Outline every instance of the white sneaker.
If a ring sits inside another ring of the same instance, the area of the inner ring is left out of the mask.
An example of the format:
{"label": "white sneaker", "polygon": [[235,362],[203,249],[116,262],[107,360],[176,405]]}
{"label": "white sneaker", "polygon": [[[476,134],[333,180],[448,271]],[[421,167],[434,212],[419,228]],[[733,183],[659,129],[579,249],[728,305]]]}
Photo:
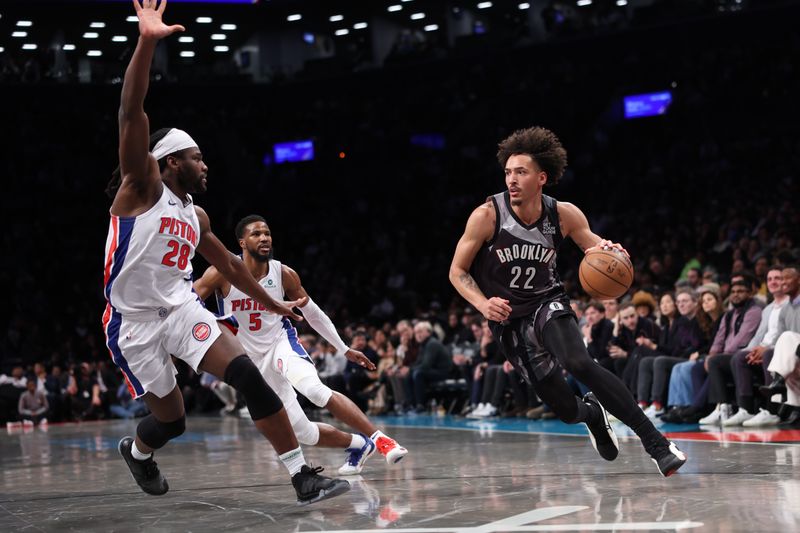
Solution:
{"label": "white sneaker", "polygon": [[729,404],[718,404],[712,412],[707,416],[699,420],[699,425],[720,425],[722,421],[726,418],[725,413],[729,411]]}
{"label": "white sneaker", "polygon": [[483,415],[485,417],[491,417],[496,415],[497,413],[497,408],[491,404],[486,404],[488,405]]}
{"label": "white sneaker", "polygon": [[31,420],[26,419],[24,420],[23,421],[23,426],[26,427],[32,427],[34,426],[34,422]]}
{"label": "white sneaker", "polygon": [[745,427],[752,427],[776,425],[780,422],[780,418],[777,416],[762,408],[758,413],[748,420],[741,424]]}
{"label": "white sneaker", "polygon": [[714,425],[719,424],[722,420],[722,411],[720,408],[720,404],[718,404],[710,414],[700,419],[698,422],[701,425]]}
{"label": "white sneaker", "polygon": [[654,404],[652,404],[644,410],[644,414],[649,418],[653,419],[656,418],[664,413],[663,406],[661,409],[657,409]]}
{"label": "white sneaker", "polygon": [[731,427],[743,425],[743,423],[753,418],[755,415],[748,413],[744,408],[740,408],[735,414],[726,419],[722,421],[721,425],[724,427]]}
{"label": "white sneaker", "polygon": [[470,412],[467,416],[467,418],[479,418],[485,416],[483,413],[486,409],[489,404],[483,403],[479,403],[477,407]]}
{"label": "white sneaker", "polygon": [[250,418],[250,414],[249,409],[245,406],[240,409],[239,408],[238,415],[242,418]]}
{"label": "white sneaker", "polygon": [[362,470],[365,462],[374,452],[376,448],[375,444],[370,438],[362,434],[361,435],[365,440],[365,444],[360,448],[349,448],[345,450],[348,454],[346,462],[338,471],[340,475],[352,475],[359,474]]}

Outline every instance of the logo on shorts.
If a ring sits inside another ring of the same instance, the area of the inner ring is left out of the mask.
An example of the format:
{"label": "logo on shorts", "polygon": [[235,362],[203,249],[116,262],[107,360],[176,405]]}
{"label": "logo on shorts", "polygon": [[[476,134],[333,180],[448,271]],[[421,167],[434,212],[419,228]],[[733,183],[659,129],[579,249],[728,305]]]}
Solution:
{"label": "logo on shorts", "polygon": [[210,335],[211,331],[210,327],[207,323],[201,322],[194,325],[192,329],[192,334],[195,339],[202,342],[208,339]]}
{"label": "logo on shorts", "polygon": [[557,311],[564,310],[564,306],[561,303],[557,302],[551,302],[549,306],[550,310]]}

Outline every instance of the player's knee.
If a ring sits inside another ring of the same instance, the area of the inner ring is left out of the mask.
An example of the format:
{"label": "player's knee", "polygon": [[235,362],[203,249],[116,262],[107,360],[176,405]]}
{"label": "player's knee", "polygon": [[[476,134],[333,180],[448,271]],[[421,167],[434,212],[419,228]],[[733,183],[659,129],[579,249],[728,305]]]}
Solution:
{"label": "player's knee", "polygon": [[323,384],[317,376],[312,377],[307,377],[301,380],[297,386],[297,390],[316,406],[321,408],[326,407],[332,396],[333,392],[330,388]]}
{"label": "player's knee", "polygon": [[184,433],[185,429],[185,414],[175,421],[167,422],[163,422],[158,420],[151,414],[141,420],[137,428],[137,435],[142,442],[151,448],[158,449],[162,447],[170,440],[178,437]]}
{"label": "player's knee", "polygon": [[252,419],[257,420],[277,413],[284,406],[277,395],[267,384],[257,368],[250,358],[245,355],[240,355],[230,362],[225,371],[223,381],[230,385],[243,394]]}
{"label": "player's knee", "polygon": [[299,443],[303,445],[314,446],[319,442],[319,437],[320,433],[319,428],[315,423],[311,422],[307,419],[305,419],[293,425],[293,429]]}

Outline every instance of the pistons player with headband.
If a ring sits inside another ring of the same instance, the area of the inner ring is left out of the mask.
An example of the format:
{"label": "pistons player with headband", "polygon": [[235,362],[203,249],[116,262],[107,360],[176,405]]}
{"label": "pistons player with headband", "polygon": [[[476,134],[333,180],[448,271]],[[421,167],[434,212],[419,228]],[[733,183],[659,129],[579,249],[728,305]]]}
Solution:
{"label": "pistons player with headband", "polygon": [[110,354],[123,373],[133,397],[143,398],[152,413],[138,424],[136,437],[123,437],[118,447],[135,481],[147,494],[162,495],[169,489],[153,458],[153,451],[185,432],[184,404],[170,356],[177,356],[196,370],[213,374],[244,394],[257,429],[268,439],[289,471],[300,505],[335,496],[349,490],[349,482],[319,476],[320,469],[307,466],[281,400],[267,384],[236,338],[229,331],[220,329],[213,314],[206,310],[192,290],[192,259],[196,250],[218,269],[227,280],[274,313],[300,319],[290,308],[306,303],[305,298],[283,303],[272,299],[249,273],[240,259],[227,251],[211,230],[207,213],[194,204],[190,193],[205,192],[208,169],[196,142],[185,132],[177,129],[160,130],[150,137],[148,118],[142,106],[148,89],[151,62],[158,40],[185,29],[180,25],[168,26],[161,21],[167,1],[134,0],[140,36],[124,78],[119,113],[119,166],[107,188],[108,195],[113,198],[104,272],[106,305],[103,322]]}
{"label": "pistons player with headband", "polygon": [[[615,460],[619,451],[618,440],[611,427],[604,407],[637,434],[662,475],[670,476],[686,462],[686,456],[657,430],[637,405],[631,394],[619,378],[595,362],[588,353],[556,268],[557,251],[564,238],[570,238],[585,252],[602,248],[615,248],[627,254],[620,245],[601,238],[591,231],[585,215],[573,204],[558,201],[542,192],[544,186],[557,183],[566,166],[566,152],[554,133],[540,126],[514,132],[499,144],[498,159],[505,172],[506,191],[494,195],[472,212],[454,253],[449,278],[456,290],[488,319],[493,333],[506,357],[564,423],[586,423],[593,446],[605,460]],[[582,399],[575,396],[563,376],[562,367],[592,390]]]}
{"label": "pistons player with headband", "polygon": [[[398,463],[408,451],[376,428],[365,415],[349,398],[332,390],[321,382],[313,362],[298,341],[297,333],[289,319],[263,307],[221,275],[213,265],[194,284],[195,291],[203,300],[216,293],[219,312],[224,315],[232,315],[238,328],[238,338],[270,386],[277,392],[284,404],[300,444],[346,449],[347,459],[338,472],[343,475],[358,474],[367,458],[377,449],[390,464]],[[307,323],[349,360],[372,371],[376,366],[361,352],[348,347],[340,337],[332,321],[307,294],[296,271],[273,259],[273,237],[265,219],[257,215],[249,215],[238,222],[235,230],[245,266],[269,295],[280,302],[284,297],[303,302],[299,306]],[[320,408],[326,408],[337,418],[361,433],[350,434],[326,424],[310,422],[297,401],[295,389]]]}

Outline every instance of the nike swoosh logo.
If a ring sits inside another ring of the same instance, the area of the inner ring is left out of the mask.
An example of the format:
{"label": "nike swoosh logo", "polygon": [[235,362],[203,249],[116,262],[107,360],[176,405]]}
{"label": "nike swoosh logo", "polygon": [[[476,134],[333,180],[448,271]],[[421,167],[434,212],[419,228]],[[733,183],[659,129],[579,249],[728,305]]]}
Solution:
{"label": "nike swoosh logo", "polygon": [[168,200],[168,204],[173,206],[177,205],[176,203],[170,200]]}

